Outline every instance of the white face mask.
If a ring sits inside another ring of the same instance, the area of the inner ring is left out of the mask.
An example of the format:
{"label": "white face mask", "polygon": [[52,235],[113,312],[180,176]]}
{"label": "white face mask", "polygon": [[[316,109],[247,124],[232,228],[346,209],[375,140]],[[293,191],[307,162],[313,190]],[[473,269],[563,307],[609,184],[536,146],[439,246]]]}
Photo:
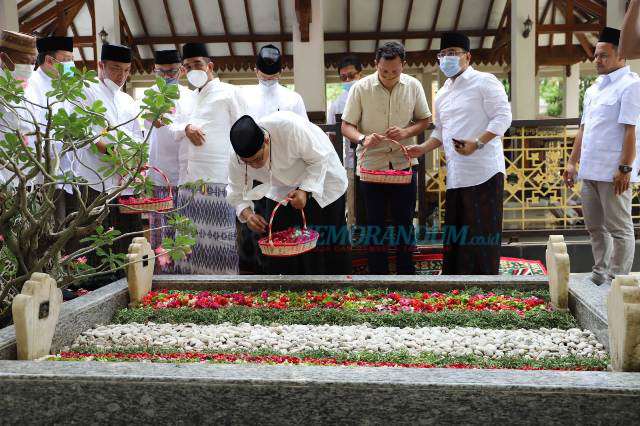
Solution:
{"label": "white face mask", "polygon": [[115,92],[120,90],[121,88],[121,87],[111,80],[107,78],[106,77],[103,81],[106,86],[112,91]]}
{"label": "white face mask", "polygon": [[33,69],[33,65],[25,64],[15,64],[15,68],[12,74],[15,79],[26,82],[32,74],[34,70]]}
{"label": "white face mask", "polygon": [[208,76],[206,72],[201,70],[190,70],[187,74],[187,79],[191,85],[197,88],[201,88],[206,84],[208,80]]}
{"label": "white face mask", "polygon": [[273,79],[267,80],[259,79],[258,81],[261,86],[269,88],[276,86],[278,83],[278,79]]}

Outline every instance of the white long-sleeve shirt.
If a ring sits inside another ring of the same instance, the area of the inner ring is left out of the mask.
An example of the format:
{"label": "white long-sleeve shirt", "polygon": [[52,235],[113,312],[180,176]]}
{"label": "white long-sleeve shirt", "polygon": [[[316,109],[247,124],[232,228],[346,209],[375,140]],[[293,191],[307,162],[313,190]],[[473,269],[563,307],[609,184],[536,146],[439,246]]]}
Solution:
{"label": "white long-sleeve shirt", "polygon": [[[143,137],[141,129],[137,119],[133,119],[139,112],[139,108],[131,96],[119,90],[113,91],[102,82],[92,83],[84,92],[87,98],[85,102],[89,106],[100,99],[106,109],[105,116],[111,126],[127,123],[126,125],[121,126],[117,129],[122,131],[135,140],[141,141]],[[102,173],[98,170],[111,165],[102,161],[103,154],[93,152],[90,145],[81,150],[80,161],[74,159],[74,168],[76,176],[83,176],[94,190],[103,191],[100,175],[104,177],[111,174],[110,170]],[[116,174],[103,179],[106,190],[120,185],[120,176]],[[106,138],[100,139],[106,143],[111,142]],[[102,129],[97,128],[93,130],[98,132]],[[125,193],[131,193],[128,189]]]}
{"label": "white long-sleeve shirt", "polygon": [[[511,109],[505,90],[501,82],[493,74],[477,71],[470,66],[454,80],[448,79],[437,94],[435,102],[435,128],[431,136],[443,142],[447,169],[446,185],[448,189],[474,186],[484,183],[497,173],[505,173],[505,163],[501,138],[511,125],[512,118]],[[474,140],[486,130],[497,135],[482,148],[467,156],[459,154],[455,150],[452,139]]]}
{"label": "white long-sleeve shirt", "polygon": [[[145,127],[147,132],[151,130],[151,134],[149,138],[150,147],[149,164],[161,170],[167,177],[171,186],[177,186],[179,181],[180,162],[179,155],[181,138],[185,135],[169,125],[151,129],[152,123],[145,121]],[[184,116],[189,114],[193,101],[193,91],[183,85],[178,85],[180,97],[175,103],[175,110],[167,117],[174,122],[178,121]],[[164,186],[166,182],[163,177],[153,171],[149,173],[155,185]],[[153,85],[152,89],[157,91],[157,86]]]}
{"label": "white long-sleeve shirt", "polygon": [[254,120],[258,120],[272,113],[279,111],[290,111],[295,113],[304,118],[308,118],[305,106],[302,97],[297,93],[277,83],[270,87],[261,84],[245,87],[240,91],[247,107],[247,114],[251,116]]}
{"label": "white long-sleeve shirt", "polygon": [[[57,100],[54,98],[48,98],[47,93],[52,90],[52,79],[44,71],[41,66],[33,73],[29,79],[28,87],[25,92],[29,100],[34,103],[41,106],[46,107],[47,103],[52,104]],[[60,157],[59,169],[63,172],[72,171],[72,165],[73,157],[72,153],[68,152]],[[47,109],[34,106],[32,106],[33,110],[38,121],[41,125],[46,125],[47,121]],[[67,102],[59,102],[52,106],[52,111],[54,115],[61,109],[65,109],[70,114],[73,110],[73,106]],[[54,148],[59,152],[62,148],[62,141],[53,141]],[[71,186],[67,185],[63,188],[69,193],[73,192]],[[44,135],[46,128],[41,126],[39,131]]]}
{"label": "white long-sleeve shirt", "polygon": [[[581,122],[584,127],[582,142],[579,172],[579,178],[598,181],[611,182],[621,162],[621,156],[624,139],[625,125],[636,125],[640,117],[640,78],[626,66],[609,74],[598,77],[596,81],[585,93],[583,104],[583,114]],[[636,140],[636,156],[631,174],[631,182],[639,181],[638,173],[640,166],[640,146]],[[638,137],[638,129],[635,136]]]}
{"label": "white long-sleeve shirt", "polygon": [[[349,90],[343,90],[339,97],[330,104],[329,110],[327,116],[327,124],[336,124],[336,115],[343,113],[349,93]],[[353,169],[355,160],[355,150],[351,146],[351,142],[347,138],[343,138],[343,162],[345,167],[349,170]]]}
{"label": "white long-sleeve shirt", "polygon": [[[35,115],[32,105],[26,102],[20,102],[17,104],[11,102],[7,102],[7,106],[0,102],[0,140],[4,140],[7,133],[14,133],[15,130],[19,130],[23,135],[34,131],[31,116],[25,109],[27,109]],[[0,159],[0,183],[4,183],[11,180],[11,186],[17,186],[19,181],[12,171],[7,170],[4,166],[4,159]],[[18,166],[25,165],[18,162]]]}
{"label": "white long-sleeve shirt", "polygon": [[329,138],[318,126],[291,112],[279,111],[257,121],[258,125],[267,130],[270,136],[270,146],[269,161],[261,168],[257,169],[247,166],[232,152],[229,161],[229,183],[227,187],[227,200],[234,207],[239,218],[242,211],[248,207],[253,208],[253,200],[245,197],[245,193],[252,189],[254,179],[270,185],[265,197],[278,202],[284,199],[289,191],[297,188],[310,192],[321,208],[331,204],[346,192],[348,183],[345,170]]}
{"label": "white long-sleeve shirt", "polygon": [[[194,91],[191,112],[186,117],[180,118],[171,126],[179,139],[179,157],[180,163],[179,184],[194,182],[200,179],[207,183],[226,184],[228,179],[228,166],[229,156],[232,151],[230,140],[230,129],[237,119],[246,113],[246,106],[236,87],[222,82],[218,79],[213,79],[199,90]],[[199,127],[205,134],[205,143],[200,146],[196,146],[185,136],[184,129],[190,124]]]}

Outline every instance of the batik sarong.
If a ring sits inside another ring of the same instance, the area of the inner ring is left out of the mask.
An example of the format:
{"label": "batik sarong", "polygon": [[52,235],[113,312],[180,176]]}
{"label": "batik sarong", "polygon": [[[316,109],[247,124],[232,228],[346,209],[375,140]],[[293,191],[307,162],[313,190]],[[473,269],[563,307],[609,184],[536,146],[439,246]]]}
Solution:
{"label": "batik sarong", "polygon": [[239,261],[236,246],[236,234],[235,211],[226,201],[226,184],[207,184],[195,191],[183,188],[179,189],[177,204],[179,209],[178,213],[190,219],[197,229],[196,243],[191,252],[185,259],[175,262],[175,274],[237,274]]}

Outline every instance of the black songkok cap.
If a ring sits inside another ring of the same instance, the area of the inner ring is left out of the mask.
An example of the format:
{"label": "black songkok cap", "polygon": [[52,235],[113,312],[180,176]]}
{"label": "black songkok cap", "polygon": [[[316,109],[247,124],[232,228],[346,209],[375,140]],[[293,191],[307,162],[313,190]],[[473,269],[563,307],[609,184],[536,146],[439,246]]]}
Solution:
{"label": "black songkok cap", "polygon": [[57,51],[64,51],[73,52],[73,37],[52,36],[38,39],[36,42],[38,53]]}
{"label": "black songkok cap", "polygon": [[131,63],[132,57],[131,49],[127,46],[111,44],[102,44],[101,60],[104,61],[106,60],[124,63]]}
{"label": "black songkok cap", "polygon": [[282,68],[282,59],[280,51],[276,46],[269,44],[261,48],[257,56],[256,61],[256,66],[258,70],[265,74],[270,75],[276,74],[280,72]]}
{"label": "black songkok cap", "polygon": [[155,52],[155,64],[162,65],[168,65],[172,64],[181,63],[181,59],[178,50],[160,50]]}
{"label": "black songkok cap", "polygon": [[447,48],[457,47],[461,48],[466,51],[470,51],[470,39],[465,35],[461,33],[457,32],[447,32],[442,35],[441,39],[441,43],[440,50],[449,49]]}
{"label": "black songkok cap", "polygon": [[183,59],[186,59],[196,57],[204,57],[209,58],[209,54],[206,45],[203,43],[186,43],[183,47]]}
{"label": "black songkok cap", "polygon": [[604,27],[599,37],[598,42],[603,42],[612,44],[618,47],[620,38],[621,31],[617,29],[609,27]]}
{"label": "black songkok cap", "polygon": [[262,147],[264,143],[264,133],[262,130],[251,117],[247,115],[243,115],[232,125],[230,132],[230,140],[235,153],[242,158],[249,158],[255,155]]}

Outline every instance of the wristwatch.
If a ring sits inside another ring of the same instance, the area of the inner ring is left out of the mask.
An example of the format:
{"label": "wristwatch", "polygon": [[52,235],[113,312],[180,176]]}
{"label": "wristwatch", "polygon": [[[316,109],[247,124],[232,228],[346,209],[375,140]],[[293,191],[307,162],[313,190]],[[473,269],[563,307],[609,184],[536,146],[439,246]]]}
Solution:
{"label": "wristwatch", "polygon": [[305,190],[299,187],[296,189],[304,192],[305,192],[307,196],[307,199],[311,198],[312,194],[312,192],[308,191]]}
{"label": "wristwatch", "polygon": [[486,144],[482,142],[481,142],[479,138],[476,138],[475,141],[477,148],[478,149],[483,149]]}
{"label": "wristwatch", "polygon": [[629,173],[634,169],[630,166],[626,165],[619,165],[618,169],[621,173],[625,174]]}
{"label": "wristwatch", "polygon": [[362,135],[358,138],[357,143],[358,145],[362,145],[363,144],[365,139],[366,139],[366,135],[362,134],[364,135]]}

